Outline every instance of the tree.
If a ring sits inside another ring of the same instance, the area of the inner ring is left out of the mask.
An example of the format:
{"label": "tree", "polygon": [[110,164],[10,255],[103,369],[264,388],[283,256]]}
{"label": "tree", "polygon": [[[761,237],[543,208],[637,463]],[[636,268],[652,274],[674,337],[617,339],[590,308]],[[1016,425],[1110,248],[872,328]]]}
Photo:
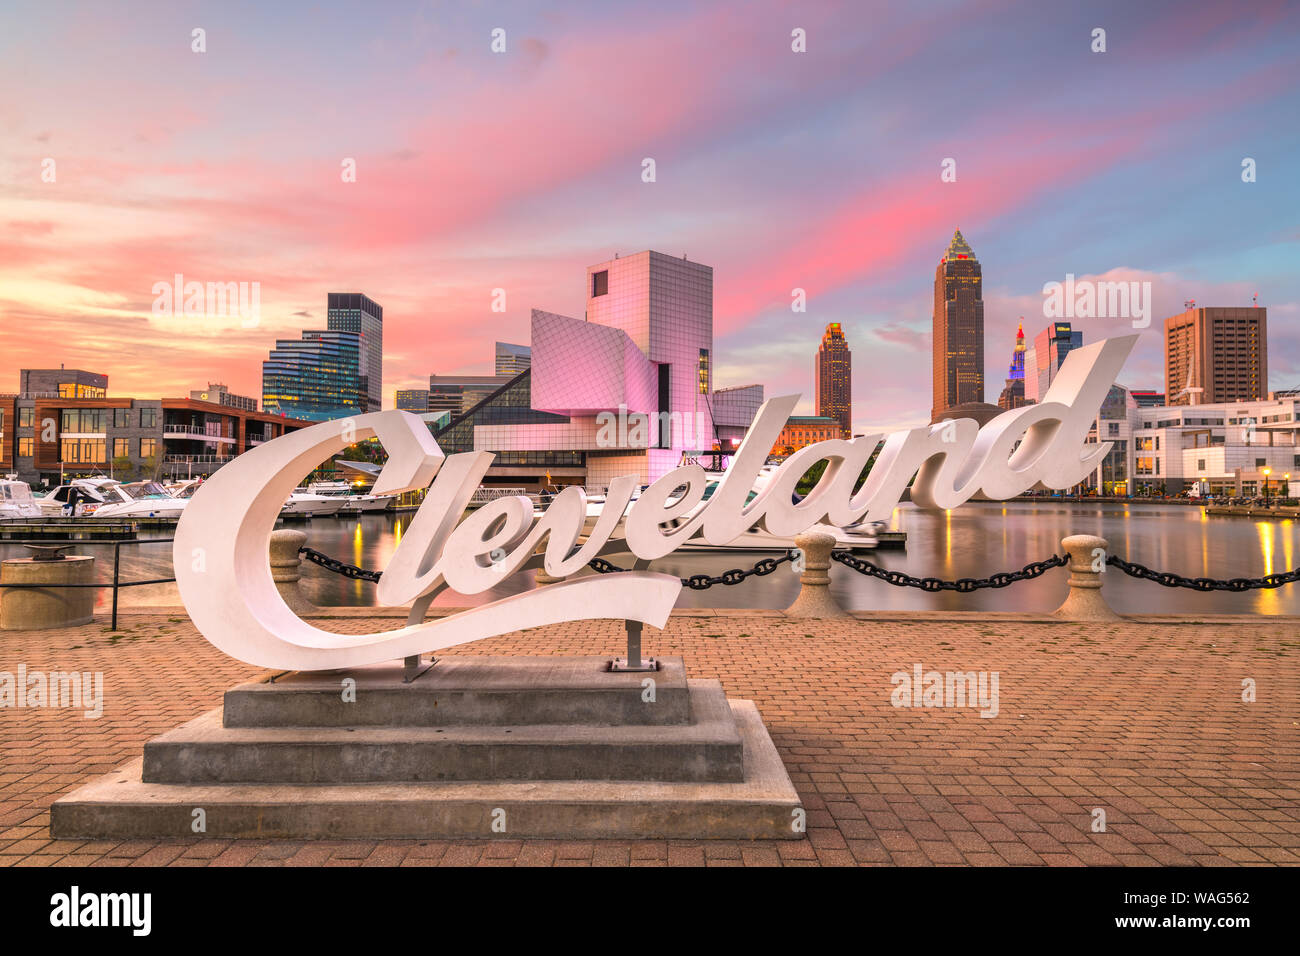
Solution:
{"label": "tree", "polygon": [[114,457],[111,463],[113,476],[120,481],[128,481],[133,479],[135,470],[130,457],[126,455]]}

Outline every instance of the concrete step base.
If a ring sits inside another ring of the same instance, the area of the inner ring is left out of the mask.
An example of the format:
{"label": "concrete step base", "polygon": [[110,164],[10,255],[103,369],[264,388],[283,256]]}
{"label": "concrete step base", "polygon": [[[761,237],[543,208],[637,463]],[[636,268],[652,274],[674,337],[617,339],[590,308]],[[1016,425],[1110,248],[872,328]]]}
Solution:
{"label": "concrete step base", "polygon": [[[720,683],[715,680],[686,681],[691,720],[688,724],[599,726],[578,724],[322,727],[222,727],[222,710],[214,710],[145,743],[142,780],[147,783],[180,784],[328,784],[531,780],[740,782],[743,778],[743,744]],[[427,694],[408,689],[404,696],[419,705]],[[641,704],[651,712],[658,704]]]}
{"label": "concrete step base", "polygon": [[363,783],[336,785],[232,784],[227,785],[143,783],[140,759],[56,801],[51,808],[51,835],[57,839],[194,838],[200,809],[205,829],[197,834],[209,838],[355,839],[705,839],[801,839],[803,815],[799,798],[752,701],[728,701],[744,751],[743,778],[735,782],[521,781],[515,782]]}
{"label": "concrete step base", "polygon": [[[681,656],[659,658],[660,669],[654,672],[610,673],[608,657],[447,657],[441,658],[409,684],[404,682],[401,664],[383,664],[332,673],[293,673],[269,683],[250,683],[233,688],[225,693],[224,718],[225,727],[326,727],[575,724],[602,726],[637,724],[687,724],[690,719],[687,680]],[[344,701],[344,679],[352,679],[351,701]]]}

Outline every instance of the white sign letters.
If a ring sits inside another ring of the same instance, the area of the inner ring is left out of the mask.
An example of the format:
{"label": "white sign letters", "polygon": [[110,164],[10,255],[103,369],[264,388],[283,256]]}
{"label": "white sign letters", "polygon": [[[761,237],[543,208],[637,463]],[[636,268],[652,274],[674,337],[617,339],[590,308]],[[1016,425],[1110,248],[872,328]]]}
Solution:
{"label": "white sign letters", "polygon": [[[919,507],[950,509],[972,498],[1005,499],[1032,488],[1069,489],[1095,470],[1111,445],[1085,442],[1096,413],[1138,337],[1128,335],[1071,351],[1041,403],[1005,412],[981,428],[969,418],[888,434],[822,442],[797,451],[748,504],[757,477],[799,396],[778,397],[765,402],[715,493],[705,502],[706,474],[698,464],[679,467],[652,484],[630,507],[636,484],[631,476],[612,481],[599,519],[585,542],[580,541],[587,504],[583,489],[570,486],[537,518],[527,496],[499,497],[460,520],[494,457],[488,451],[444,456],[418,416],[389,410],[353,418],[354,434],[346,440],[336,422],[314,425],[252,449],[218,471],[194,496],[177,526],[173,557],[181,596],[197,629],[215,646],[237,659],[269,668],[322,671],[393,660],[524,628],[581,619],[626,619],[663,627],[682,587],[677,577],[642,571],[564,581],[440,619],[383,632],[357,635],[326,632],[297,617],[282,600],[271,577],[267,545],[281,507],[304,474],[351,442],[377,437],[390,455],[373,489],[379,495],[428,488],[426,496],[379,581],[376,599],[388,606],[406,605],[444,585],[467,595],[487,591],[544,550],[544,570],[557,578],[575,574],[606,547],[624,516],[625,550],[644,560],[663,557],[697,534],[711,545],[724,545],[761,521],[771,533],[790,536],[824,521],[837,525],[888,517],[912,481],[911,498]],[[806,469],[824,458],[828,467],[812,492],[795,504],[791,494]],[[880,454],[861,490],[852,488],[882,439]],[[190,560],[197,548],[207,556],[201,567]],[[671,530],[664,523],[690,514],[689,519]]]}

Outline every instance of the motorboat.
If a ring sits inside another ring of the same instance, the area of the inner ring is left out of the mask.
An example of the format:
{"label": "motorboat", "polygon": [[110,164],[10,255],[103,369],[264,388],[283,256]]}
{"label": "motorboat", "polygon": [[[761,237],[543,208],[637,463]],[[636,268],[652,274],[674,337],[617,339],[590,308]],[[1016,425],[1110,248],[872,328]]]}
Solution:
{"label": "motorboat", "polygon": [[32,495],[30,485],[11,476],[0,480],[0,519],[20,519],[41,517],[43,512],[37,498]]}
{"label": "motorboat", "polygon": [[316,482],[309,485],[307,489],[309,493],[343,500],[339,512],[346,514],[381,512],[393,507],[396,496],[386,495],[360,494],[354,492],[353,487],[343,481],[331,481],[329,482]]}
{"label": "motorboat", "polygon": [[124,484],[110,480],[99,487],[105,500],[93,512],[94,518],[179,518],[189,499],[177,498],[170,494],[162,484],[156,481],[143,481]]}
{"label": "motorboat", "polygon": [[115,480],[105,477],[79,478],[57,486],[44,496],[35,499],[43,517],[73,517],[91,515],[106,501],[106,486],[118,484]]}
{"label": "motorboat", "polygon": [[343,498],[312,493],[307,488],[299,487],[287,499],[280,512],[282,516],[318,517],[338,514],[344,503]]}

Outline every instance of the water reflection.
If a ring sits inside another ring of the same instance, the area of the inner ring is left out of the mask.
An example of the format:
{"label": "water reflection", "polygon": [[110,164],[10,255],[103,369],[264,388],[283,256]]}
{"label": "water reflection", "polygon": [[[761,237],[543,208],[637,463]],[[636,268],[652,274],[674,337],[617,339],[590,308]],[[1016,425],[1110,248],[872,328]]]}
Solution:
{"label": "water reflection", "polygon": [[[1060,551],[1060,538],[1076,532],[1107,537],[1114,553],[1157,569],[1186,575],[1222,578],[1262,576],[1296,567],[1296,522],[1207,516],[1200,507],[1145,504],[1052,503],[1048,502],[970,503],[953,511],[927,513],[903,504],[891,516],[890,527],[908,533],[908,549],[878,551],[871,561],[915,576],[982,577],[995,571],[1012,570]],[[1060,604],[1066,590],[1066,571],[1056,569],[1033,581],[1019,582],[1006,589],[961,594],[894,587],[834,566],[831,586],[840,602],[849,608],[1050,611]],[[1202,593],[1136,581],[1111,568],[1106,575],[1106,595],[1112,606],[1126,613],[1229,613],[1300,614],[1300,583],[1266,591]],[[406,513],[323,519],[291,526],[305,530],[311,547],[365,568],[385,567],[413,516]],[[774,574],[731,587],[717,586],[705,592],[682,591],[679,607],[783,608],[796,597],[799,581],[787,564]],[[375,585],[347,579],[305,564],[304,586],[311,599],[322,605],[373,605]],[[652,564],[652,569],[681,576],[751,567],[759,554],[680,552]],[[168,545],[123,546],[123,579],[170,576],[171,556]],[[517,575],[482,595],[442,594],[437,604],[464,606],[482,603],[532,588],[531,575]],[[174,584],[125,589],[120,600],[126,606],[179,603]],[[99,579],[111,579],[112,545],[77,543],[75,552],[100,556]],[[0,543],[0,557],[25,556],[22,546]],[[99,591],[97,605],[106,611],[112,595]]]}

